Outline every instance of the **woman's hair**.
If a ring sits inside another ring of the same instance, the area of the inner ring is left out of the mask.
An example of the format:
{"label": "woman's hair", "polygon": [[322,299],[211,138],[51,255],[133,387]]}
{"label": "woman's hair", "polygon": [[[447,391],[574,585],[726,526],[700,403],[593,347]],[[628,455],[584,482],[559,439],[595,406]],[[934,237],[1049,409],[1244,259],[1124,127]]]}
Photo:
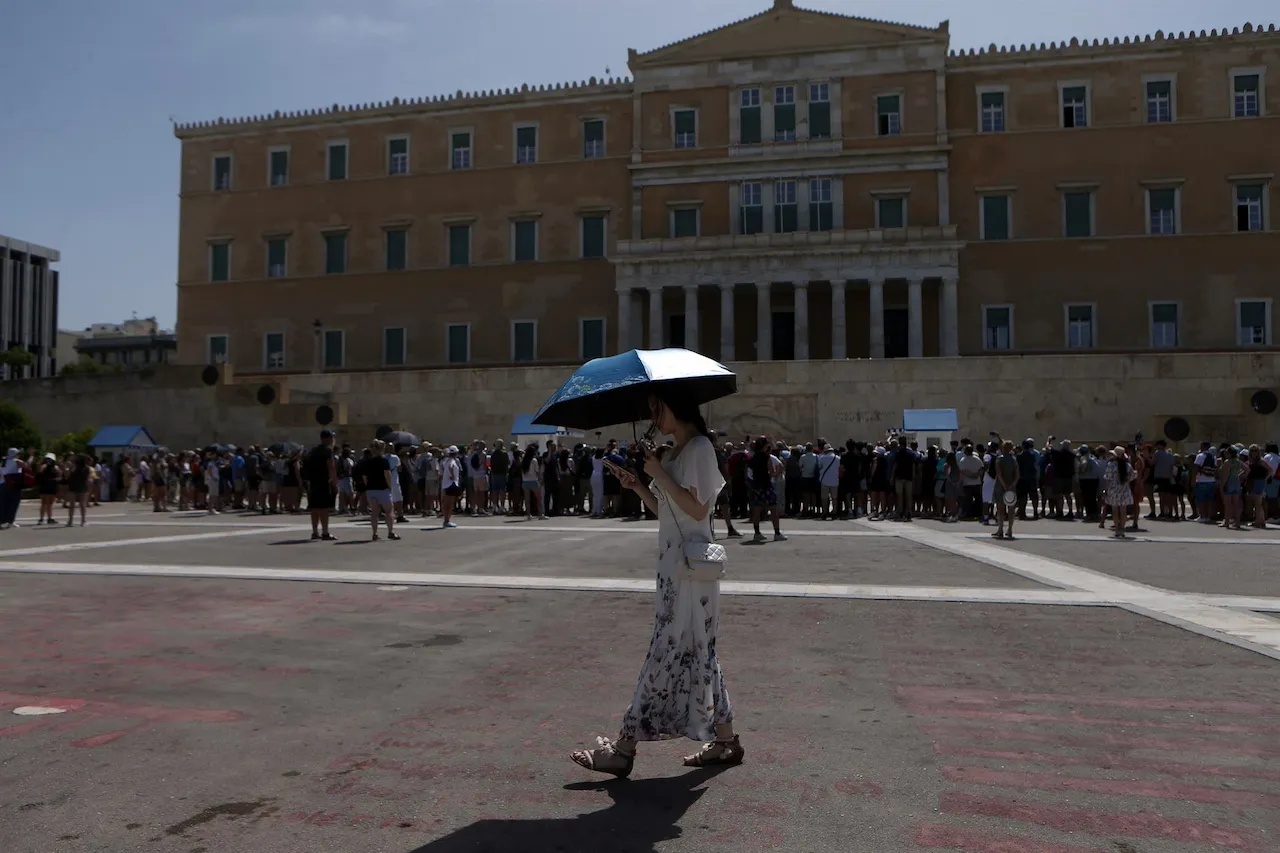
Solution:
{"label": "woman's hair", "polygon": [[594,458],[598,459],[602,459],[605,455],[604,448],[597,447],[594,452]]}
{"label": "woman's hair", "polygon": [[526,448],[523,459],[522,465],[522,469],[525,473],[529,471],[532,463],[536,458],[538,453],[538,445],[535,443],[530,443]]}
{"label": "woman's hair", "polygon": [[1115,455],[1118,475],[1122,484],[1127,484],[1131,464],[1124,452],[1122,448],[1117,448]]}
{"label": "woman's hair", "polygon": [[762,435],[753,444],[754,452],[749,463],[756,489],[763,488],[767,484],[770,460],[770,449],[769,440]]}
{"label": "woman's hair", "polygon": [[372,443],[371,447],[374,453],[381,456],[385,451],[386,443],[379,439],[375,439]]}
{"label": "woman's hair", "polygon": [[694,427],[695,431],[701,435],[710,438],[710,432],[696,402],[685,393],[675,388],[660,388],[653,391],[653,396],[663,403],[675,418]]}

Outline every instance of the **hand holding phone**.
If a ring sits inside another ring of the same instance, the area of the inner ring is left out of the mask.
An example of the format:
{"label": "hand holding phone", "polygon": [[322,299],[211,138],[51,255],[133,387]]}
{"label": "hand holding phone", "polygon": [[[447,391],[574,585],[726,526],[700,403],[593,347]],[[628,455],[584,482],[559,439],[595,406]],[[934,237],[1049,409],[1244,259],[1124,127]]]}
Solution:
{"label": "hand holding phone", "polygon": [[614,475],[619,481],[622,487],[634,490],[639,481],[636,475],[632,472],[619,466],[606,458],[603,463]]}

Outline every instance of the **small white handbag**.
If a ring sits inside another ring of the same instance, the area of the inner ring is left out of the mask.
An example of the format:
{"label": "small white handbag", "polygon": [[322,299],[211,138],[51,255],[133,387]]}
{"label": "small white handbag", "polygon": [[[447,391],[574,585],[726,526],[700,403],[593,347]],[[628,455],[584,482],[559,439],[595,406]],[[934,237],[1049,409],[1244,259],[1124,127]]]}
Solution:
{"label": "small white handbag", "polygon": [[724,547],[714,542],[686,540],[669,499],[662,502],[671,514],[681,538],[681,553],[691,578],[697,581],[715,581],[725,577],[727,564],[727,553]]}

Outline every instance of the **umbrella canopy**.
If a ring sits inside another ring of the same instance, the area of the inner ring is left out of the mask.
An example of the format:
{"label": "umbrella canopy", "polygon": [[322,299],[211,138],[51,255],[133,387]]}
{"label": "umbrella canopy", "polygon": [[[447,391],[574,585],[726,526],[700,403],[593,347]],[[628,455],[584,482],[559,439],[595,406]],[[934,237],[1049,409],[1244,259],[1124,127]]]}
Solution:
{"label": "umbrella canopy", "polygon": [[592,360],[576,371],[570,378],[544,405],[533,419],[534,423],[588,430],[610,425],[648,419],[650,415],[648,400],[650,394],[666,388],[677,389],[681,395],[700,405],[736,393],[736,376],[725,366],[702,355],[684,349],[671,348],[659,350],[634,350],[614,356]]}
{"label": "umbrella canopy", "polygon": [[384,435],[381,440],[397,448],[407,446],[418,446],[422,443],[419,437],[407,431],[393,431]]}
{"label": "umbrella canopy", "polygon": [[212,453],[219,454],[236,450],[236,446],[231,444],[219,444],[215,443],[209,445],[204,448],[204,453]]}
{"label": "umbrella canopy", "polygon": [[268,451],[277,455],[285,455],[298,452],[303,449],[302,445],[292,442],[284,441],[286,442],[278,442],[271,445],[267,448]]}

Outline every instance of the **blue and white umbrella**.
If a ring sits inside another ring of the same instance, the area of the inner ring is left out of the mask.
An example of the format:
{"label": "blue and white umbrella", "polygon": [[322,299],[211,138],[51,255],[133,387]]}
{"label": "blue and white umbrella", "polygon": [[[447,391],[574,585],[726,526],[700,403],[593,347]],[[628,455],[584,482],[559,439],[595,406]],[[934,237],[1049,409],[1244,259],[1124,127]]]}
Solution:
{"label": "blue and white umbrella", "polygon": [[649,395],[664,389],[672,390],[689,401],[700,405],[736,393],[736,375],[723,365],[702,355],[683,349],[669,348],[660,350],[634,350],[614,356],[595,359],[580,367],[559,390],[549,398],[533,419],[533,423],[587,430],[616,424],[645,420],[650,417]]}

